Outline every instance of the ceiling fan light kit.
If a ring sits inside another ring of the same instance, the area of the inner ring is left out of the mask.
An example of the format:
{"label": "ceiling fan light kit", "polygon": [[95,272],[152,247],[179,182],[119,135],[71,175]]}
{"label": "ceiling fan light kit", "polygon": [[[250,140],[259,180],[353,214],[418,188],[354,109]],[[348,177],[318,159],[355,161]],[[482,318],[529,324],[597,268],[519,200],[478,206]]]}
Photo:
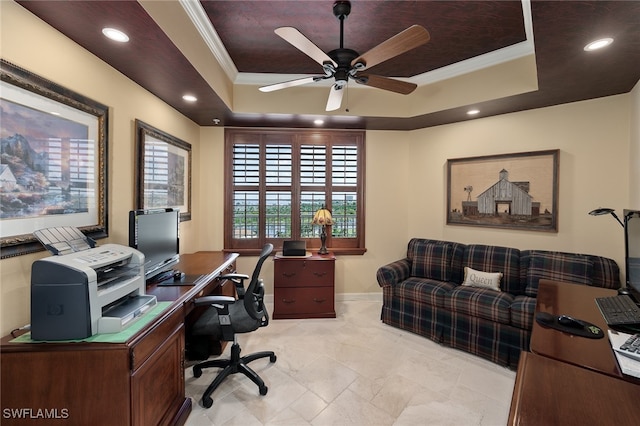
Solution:
{"label": "ceiling fan light kit", "polygon": [[353,49],[344,48],[344,21],[350,13],[352,4],[348,1],[336,1],[333,6],[333,13],[340,22],[340,47],[325,53],[298,30],[292,27],[282,27],[275,30],[276,34],[321,65],[325,74],[264,86],[258,89],[264,93],[333,78],[335,82],[331,87],[325,111],[331,111],[339,109],[341,105],[343,92],[350,79],[360,84],[405,95],[415,91],[416,84],[383,76],[360,73],[365,70],[422,45],[428,42],[430,38],[428,31],[420,25],[414,25],[390,38],[361,55]]}

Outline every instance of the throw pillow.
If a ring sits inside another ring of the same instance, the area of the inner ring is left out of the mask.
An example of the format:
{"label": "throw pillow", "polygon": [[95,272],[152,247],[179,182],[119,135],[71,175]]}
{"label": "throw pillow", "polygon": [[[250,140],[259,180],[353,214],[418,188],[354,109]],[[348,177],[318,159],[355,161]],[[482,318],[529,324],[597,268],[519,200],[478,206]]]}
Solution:
{"label": "throw pillow", "polygon": [[412,261],[411,276],[423,278],[428,278],[441,281],[449,281],[451,272],[451,254],[452,248],[450,244],[428,243],[424,244],[414,244],[411,256]]}
{"label": "throw pillow", "polygon": [[480,271],[478,271],[468,267],[464,267],[464,280],[462,284],[463,286],[467,286],[491,289],[497,291],[501,291],[500,286],[500,282],[503,276],[502,272],[491,273]]}

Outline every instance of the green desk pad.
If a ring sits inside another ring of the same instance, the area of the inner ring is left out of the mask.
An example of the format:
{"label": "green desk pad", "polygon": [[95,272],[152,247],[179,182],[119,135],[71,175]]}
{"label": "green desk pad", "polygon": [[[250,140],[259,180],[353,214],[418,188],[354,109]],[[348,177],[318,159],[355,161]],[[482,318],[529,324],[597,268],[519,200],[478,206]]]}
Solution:
{"label": "green desk pad", "polygon": [[138,320],[120,332],[116,333],[100,334],[96,334],[87,338],[71,340],[58,340],[54,341],[32,340],[30,332],[11,340],[11,343],[67,343],[82,342],[105,343],[124,343],[148,324],[152,321],[169,306],[173,302],[158,302],[151,310],[140,316]]}

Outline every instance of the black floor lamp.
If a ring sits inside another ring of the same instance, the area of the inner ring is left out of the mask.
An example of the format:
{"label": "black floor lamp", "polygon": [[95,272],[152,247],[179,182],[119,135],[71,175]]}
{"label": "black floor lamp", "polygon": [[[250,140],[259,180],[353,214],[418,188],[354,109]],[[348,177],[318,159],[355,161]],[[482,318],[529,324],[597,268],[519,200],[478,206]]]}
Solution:
{"label": "black floor lamp", "polygon": [[[598,208],[589,212],[590,215],[598,216],[601,215],[611,214],[624,229],[625,225],[615,213],[615,210],[610,208]],[[629,292],[626,283],[623,283],[621,287],[618,289],[618,293],[627,295]],[[625,216],[625,223],[627,218]]]}

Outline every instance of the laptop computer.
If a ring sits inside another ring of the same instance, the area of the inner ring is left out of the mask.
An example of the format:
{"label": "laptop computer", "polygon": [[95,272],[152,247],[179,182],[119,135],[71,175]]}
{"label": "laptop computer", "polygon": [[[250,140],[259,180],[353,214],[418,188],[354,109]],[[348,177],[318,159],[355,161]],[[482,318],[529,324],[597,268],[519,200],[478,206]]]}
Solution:
{"label": "laptop computer", "polygon": [[307,252],[306,251],[306,241],[293,240],[283,241],[283,256],[298,256],[296,257],[306,256]]}

